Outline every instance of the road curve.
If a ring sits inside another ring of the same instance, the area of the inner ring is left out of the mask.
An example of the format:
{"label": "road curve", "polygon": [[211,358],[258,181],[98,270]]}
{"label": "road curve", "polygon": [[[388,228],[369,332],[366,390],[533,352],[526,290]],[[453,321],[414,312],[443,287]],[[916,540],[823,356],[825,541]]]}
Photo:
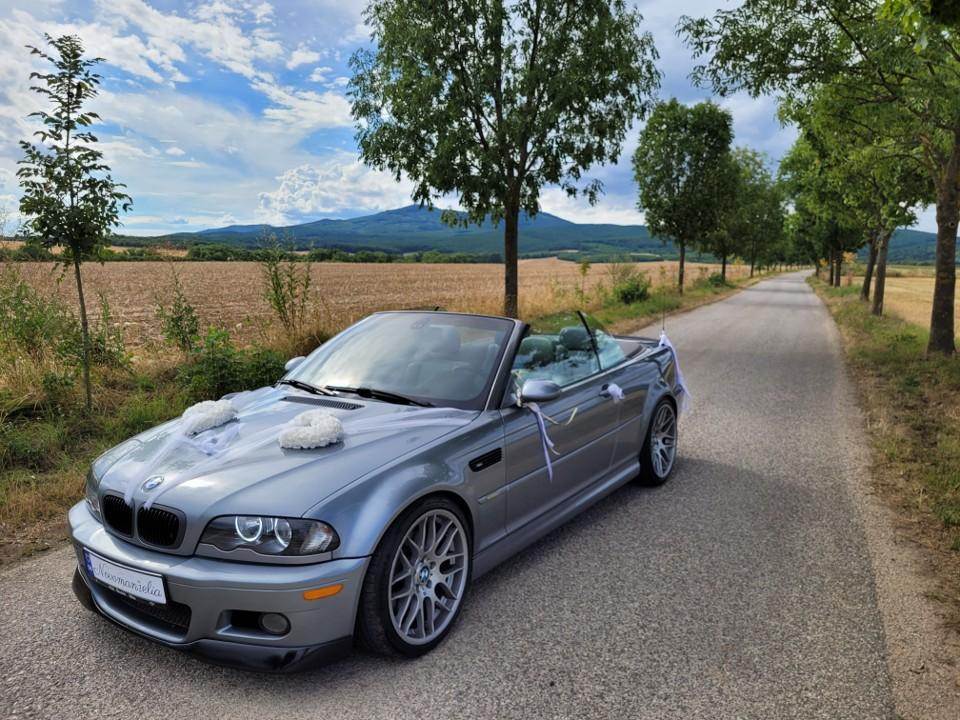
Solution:
{"label": "road curve", "polygon": [[859,420],[829,315],[798,273],[766,280],[728,299],[667,320],[667,330],[678,349],[695,403],[681,424],[681,461],[670,484],[657,490],[626,487],[476,583],[454,634],[435,652],[416,661],[396,662],[357,654],[337,664],[295,676],[259,676],[210,666],[133,636],[81,609],[69,591],[74,558],[69,548],[52,552],[0,574],[0,717],[120,717],[337,718],[624,718],[818,718],[864,720],[894,716],[872,570],[858,508],[855,477],[863,458]]}

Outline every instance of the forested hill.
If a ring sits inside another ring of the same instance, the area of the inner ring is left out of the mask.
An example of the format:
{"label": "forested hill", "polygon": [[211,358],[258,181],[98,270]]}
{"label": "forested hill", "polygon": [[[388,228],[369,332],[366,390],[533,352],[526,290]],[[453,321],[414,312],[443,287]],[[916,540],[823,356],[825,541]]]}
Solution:
{"label": "forested hill", "polygon": [[[246,247],[257,247],[263,245],[265,235],[274,232],[279,240],[292,242],[297,249],[329,247],[349,251],[378,250],[392,253],[435,250],[449,253],[488,254],[503,253],[503,225],[495,226],[489,221],[480,226],[452,227],[441,222],[440,212],[413,205],[366,216],[342,220],[327,219],[284,227],[265,225],[242,225],[155,237],[121,237],[117,245],[158,245],[190,246],[200,244],[222,244]],[[542,255],[574,250],[595,256],[634,254],[670,258],[676,254],[673,247],[651,237],[643,225],[625,226],[606,224],[577,224],[547,213],[541,213],[533,218],[520,215],[521,252],[525,255]]]}
{"label": "forested hill", "polygon": [[[223,244],[250,248],[261,246],[269,233],[275,233],[278,239],[291,241],[297,249],[329,247],[348,251],[377,250],[393,253],[431,250],[472,254],[494,254],[502,252],[503,228],[494,226],[488,221],[481,226],[451,227],[441,222],[439,212],[412,205],[367,216],[341,220],[326,219],[308,223],[283,227],[267,225],[237,225],[191,233],[182,233],[153,237],[121,237],[117,245],[172,245],[185,247],[201,244]],[[521,253],[526,256],[552,254],[571,251],[596,258],[632,254],[639,259],[676,257],[676,248],[651,237],[644,225],[578,224],[547,213],[541,213],[533,218],[521,215],[520,222]],[[891,243],[888,260],[893,263],[933,262],[935,235],[913,230],[899,230]]]}

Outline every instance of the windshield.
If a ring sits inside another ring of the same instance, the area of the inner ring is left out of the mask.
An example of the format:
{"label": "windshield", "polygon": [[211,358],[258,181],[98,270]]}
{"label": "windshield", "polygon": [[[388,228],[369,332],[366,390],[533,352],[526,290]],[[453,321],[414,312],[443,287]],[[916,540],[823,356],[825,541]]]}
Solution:
{"label": "windshield", "polygon": [[390,312],[376,314],[353,326],[321,346],[286,377],[319,387],[363,388],[401,395],[429,404],[467,409],[483,409],[513,324],[507,319],[432,312]]}

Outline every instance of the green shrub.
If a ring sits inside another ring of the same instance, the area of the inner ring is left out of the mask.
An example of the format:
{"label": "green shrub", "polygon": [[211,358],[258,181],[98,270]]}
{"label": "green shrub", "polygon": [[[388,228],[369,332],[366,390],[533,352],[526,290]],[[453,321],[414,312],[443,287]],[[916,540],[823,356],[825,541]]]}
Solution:
{"label": "green shrub", "polygon": [[261,252],[260,268],[264,284],[264,297],[287,333],[294,334],[301,332],[305,320],[311,282],[311,263],[298,261],[291,258],[290,254],[281,247],[275,236],[271,235],[267,240],[267,245]]}
{"label": "green shrub", "polygon": [[707,279],[708,284],[714,287],[723,287],[727,285],[727,283],[721,273],[717,272],[713,272]]}
{"label": "green shrub", "polygon": [[114,323],[111,308],[105,295],[101,292],[99,296],[99,317],[90,334],[90,358],[92,364],[107,367],[121,367],[127,365],[128,361],[122,329],[118,324]]}
{"label": "green shrub", "polygon": [[281,353],[275,350],[263,348],[256,348],[241,353],[242,373],[242,387],[237,389],[253,389],[274,384],[284,373],[284,366],[287,358]]}
{"label": "green shrub", "polygon": [[285,357],[277,351],[265,349],[238,350],[233,344],[227,331],[221,328],[211,327],[192,357],[192,362],[180,370],[177,378],[193,400],[215,399],[232,392],[252,389],[274,383],[283,375]]}
{"label": "green shrub", "polygon": [[22,467],[37,471],[45,471],[54,468],[62,460],[64,444],[68,435],[65,425],[57,421],[43,421],[31,418],[23,421],[5,421],[0,429],[0,468]]}
{"label": "green shrub", "polygon": [[642,273],[634,272],[628,277],[612,287],[614,296],[618,302],[629,305],[643,301],[648,298],[651,285],[650,280]]}
{"label": "green shrub", "polygon": [[79,322],[56,296],[48,300],[42,296],[23,280],[16,268],[9,267],[0,272],[0,347],[11,353],[25,355],[38,360],[50,356],[78,361],[82,354],[82,345]]}
{"label": "green shrub", "polygon": [[192,352],[199,338],[199,321],[194,306],[186,299],[178,273],[173,270],[173,280],[174,284],[173,301],[168,310],[158,298],[156,316],[161,323],[162,330],[165,341],[185,352]]}

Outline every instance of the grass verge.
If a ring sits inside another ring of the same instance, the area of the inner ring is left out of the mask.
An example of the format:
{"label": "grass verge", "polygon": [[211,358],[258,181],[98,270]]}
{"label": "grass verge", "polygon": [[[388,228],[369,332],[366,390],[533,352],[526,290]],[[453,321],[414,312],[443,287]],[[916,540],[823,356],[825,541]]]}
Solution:
{"label": "grass verge", "polygon": [[942,579],[946,601],[953,607],[953,623],[960,618],[960,432],[960,360],[924,354],[928,338],[927,330],[893,317],[874,317],[859,299],[860,285],[832,289],[821,281],[811,278],[810,284],[828,307],[842,334],[847,358],[859,390],[872,450],[874,483],[878,492],[895,509],[908,536],[927,549],[934,571]]}

